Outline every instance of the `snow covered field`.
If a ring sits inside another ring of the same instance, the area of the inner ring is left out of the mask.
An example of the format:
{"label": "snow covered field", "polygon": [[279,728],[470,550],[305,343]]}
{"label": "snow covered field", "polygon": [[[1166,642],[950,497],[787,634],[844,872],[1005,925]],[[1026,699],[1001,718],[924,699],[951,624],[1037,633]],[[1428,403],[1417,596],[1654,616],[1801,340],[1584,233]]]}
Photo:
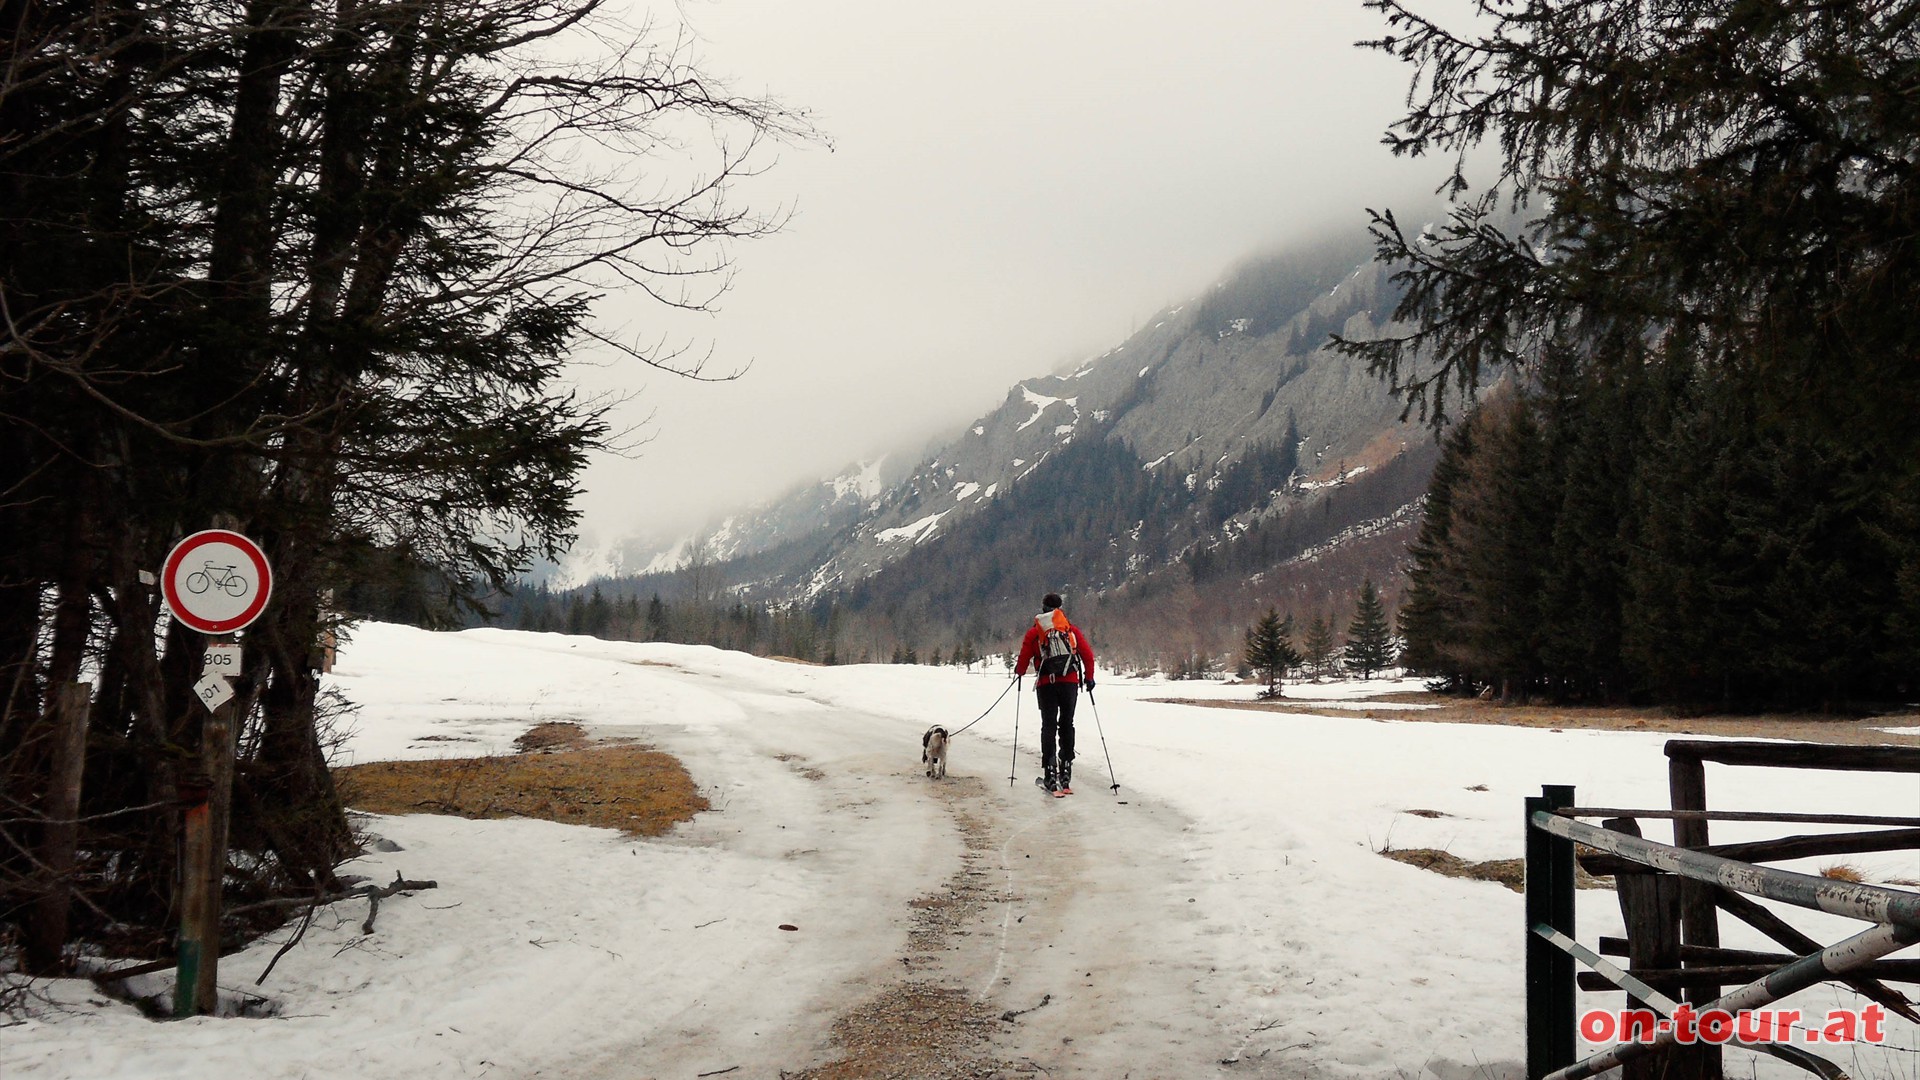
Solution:
{"label": "snow covered field", "polygon": [[[1408,684],[1289,686],[1290,698],[1326,697],[1328,716],[1252,712],[1150,702],[1158,697],[1252,697],[1255,687],[1102,678],[1097,713],[1082,698],[1075,797],[1053,801],[1032,788],[1038,727],[1029,691],[1019,707],[1018,783],[1009,785],[1016,694],[956,740],[948,782],[920,775],[919,734],[933,722],[957,729],[991,704],[1007,677],[909,666],[812,667],[689,647],[486,630],[444,635],[373,623],[356,630],[333,682],[360,706],[346,760],[510,753],[512,740],[537,721],[576,720],[600,736],[633,736],[681,757],[715,809],[657,841],[538,821],[471,821],[426,815],[372,819],[370,829],[393,843],[347,868],[374,880],[432,878],[440,887],[383,903],[375,934],[360,936],[364,904],[335,904],[257,989],[253,984],[292,928],[221,961],[221,987],[267,998],[274,1017],[153,1023],[77,981],[47,984],[37,1018],[0,1030],[0,1076],[26,1078],[425,1078],[776,1077],[832,1058],[835,1018],[907,978],[953,987],[988,1012],[1022,1011],[991,1034],[993,1059],[1058,1077],[1514,1077],[1522,1057],[1521,896],[1491,883],[1449,879],[1377,856],[1379,847],[1438,847],[1473,861],[1519,855],[1523,798],[1544,783],[1575,784],[1585,804],[1656,807],[1666,803],[1665,735],[1420,723],[1416,709],[1377,719],[1354,715],[1355,697]],[[1715,807],[1920,815],[1920,779],[1708,767]],[[984,896],[932,954],[912,940],[921,899],[949,894],[968,881]],[[1825,1050],[1854,1075],[1914,1075],[1914,1031],[1894,1021],[1900,1048]],[[1580,940],[1622,932],[1613,892],[1579,894]],[[1873,879],[1920,878],[1920,857],[1913,852],[1848,858]],[[1791,909],[1788,919],[1831,941],[1860,925]],[[1861,1002],[1846,991],[1822,987],[1790,1002],[1812,1012]],[[1799,1075],[1729,1049],[1729,1075]],[[1715,824],[1716,842],[1780,835],[1780,826]],[[1728,947],[1772,948],[1728,919]],[[1121,788],[1109,793],[1102,734]]]}

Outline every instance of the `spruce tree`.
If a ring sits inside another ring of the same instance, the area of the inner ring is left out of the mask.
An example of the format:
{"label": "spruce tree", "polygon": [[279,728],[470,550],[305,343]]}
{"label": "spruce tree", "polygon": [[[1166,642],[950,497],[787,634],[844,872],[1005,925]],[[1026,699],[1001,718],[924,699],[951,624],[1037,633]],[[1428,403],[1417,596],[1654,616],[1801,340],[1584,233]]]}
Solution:
{"label": "spruce tree", "polygon": [[1259,697],[1270,698],[1282,696],[1280,683],[1289,670],[1298,666],[1301,660],[1290,639],[1291,615],[1284,619],[1271,607],[1268,613],[1245,632],[1243,658],[1245,663],[1259,673],[1267,686]]}
{"label": "spruce tree", "polygon": [[666,640],[669,624],[669,616],[667,606],[659,594],[654,593],[647,606],[643,625],[642,640],[653,641]]}
{"label": "spruce tree", "polygon": [[1328,619],[1322,614],[1316,613],[1305,633],[1301,651],[1304,668],[1317,679],[1329,673],[1337,647],[1332,627]]}
{"label": "spruce tree", "polygon": [[592,589],[582,615],[582,629],[585,634],[598,637],[606,637],[612,622],[613,612],[611,604],[605,597],[600,586],[596,584]]}
{"label": "spruce tree", "polygon": [[1356,604],[1356,613],[1348,629],[1345,662],[1348,670],[1365,678],[1371,678],[1377,672],[1391,666],[1393,659],[1392,631],[1384,608],[1369,576],[1363,581]]}
{"label": "spruce tree", "polygon": [[1482,425],[1466,489],[1456,494],[1453,510],[1454,555],[1465,589],[1457,647],[1462,650],[1478,680],[1500,686],[1503,697],[1520,696],[1535,687],[1541,670],[1542,590],[1542,555],[1550,544],[1556,499],[1538,420],[1526,397],[1514,391],[1493,394],[1476,412],[1475,420]]}
{"label": "spruce tree", "polygon": [[1443,441],[1441,452],[1430,481],[1419,531],[1409,547],[1408,585],[1399,616],[1404,644],[1403,663],[1412,671],[1434,678],[1442,689],[1458,691],[1470,689],[1475,678],[1459,646],[1469,592],[1459,566],[1458,539],[1454,533],[1453,508],[1456,495],[1463,492],[1468,484],[1477,425],[1471,421],[1454,426]]}

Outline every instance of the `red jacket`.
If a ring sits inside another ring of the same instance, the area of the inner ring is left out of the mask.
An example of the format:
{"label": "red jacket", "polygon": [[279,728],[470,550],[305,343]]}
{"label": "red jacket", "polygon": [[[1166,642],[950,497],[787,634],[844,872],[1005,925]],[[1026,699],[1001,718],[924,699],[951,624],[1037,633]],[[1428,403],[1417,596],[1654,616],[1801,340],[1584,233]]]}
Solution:
{"label": "red jacket", "polygon": [[[1088,679],[1092,680],[1095,657],[1087,635],[1068,620],[1067,625],[1076,643],[1080,663],[1077,667],[1071,665],[1064,676],[1037,676],[1036,686],[1059,682],[1080,683],[1083,670]],[[1026,632],[1015,668],[1016,675],[1024,675],[1030,665],[1036,664],[1044,633],[1040,626],[1041,619],[1051,619],[1052,612],[1038,615]]]}

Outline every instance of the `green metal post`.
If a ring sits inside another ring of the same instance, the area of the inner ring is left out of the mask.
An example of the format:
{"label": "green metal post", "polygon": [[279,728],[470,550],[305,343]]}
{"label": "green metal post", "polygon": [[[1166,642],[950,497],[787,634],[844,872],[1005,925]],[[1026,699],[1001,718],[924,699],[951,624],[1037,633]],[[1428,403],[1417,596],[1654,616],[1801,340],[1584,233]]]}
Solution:
{"label": "green metal post", "polygon": [[203,1010],[199,990],[201,965],[207,951],[203,941],[206,905],[210,902],[206,890],[207,868],[211,858],[211,810],[207,799],[209,784],[197,779],[180,784],[182,797],[189,803],[184,815],[184,848],[180,871],[181,916],[174,1002],[174,1017],[199,1016]]}

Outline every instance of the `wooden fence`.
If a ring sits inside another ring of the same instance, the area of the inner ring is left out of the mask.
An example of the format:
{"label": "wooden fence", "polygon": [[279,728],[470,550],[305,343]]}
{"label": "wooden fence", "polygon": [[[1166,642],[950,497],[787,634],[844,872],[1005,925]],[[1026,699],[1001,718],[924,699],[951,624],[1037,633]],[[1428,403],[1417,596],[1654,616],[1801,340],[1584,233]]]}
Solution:
{"label": "wooden fence", "polygon": [[[1920,748],[1741,741],[1671,740],[1667,745],[1671,808],[1658,810],[1576,806],[1573,787],[1551,786],[1526,801],[1527,1065],[1528,1080],[1578,1080],[1621,1067],[1627,1080],[1721,1080],[1722,1047],[1698,1041],[1684,1045],[1671,1030],[1648,1042],[1623,1042],[1581,1061],[1577,1042],[1576,989],[1623,989],[1631,1006],[1671,1018],[1684,1004],[1696,1015],[1756,1009],[1820,982],[1841,981],[1890,1012],[1920,1024],[1920,1012],[1888,982],[1920,983],[1920,961],[1884,961],[1883,956],[1920,939],[1920,893],[1785,871],[1761,863],[1800,858],[1920,848],[1920,819],[1869,815],[1712,811],[1707,804],[1705,765],[1920,773]],[[1599,939],[1597,952],[1575,941],[1574,878],[1577,844],[1586,870],[1615,877],[1627,937]],[[1709,841],[1709,823],[1716,820],[1870,826],[1876,829],[1717,845]],[[1756,897],[1860,919],[1873,926],[1835,945],[1822,946],[1752,898]],[[1840,1067],[1795,1045],[1740,1039],[1727,1039],[1829,1079],[1847,1076]],[[1718,918],[1724,911],[1788,950],[1782,954],[1721,948]],[[1641,819],[1672,819],[1676,844],[1664,845],[1640,837]],[[1625,956],[1625,970],[1604,958]]]}

